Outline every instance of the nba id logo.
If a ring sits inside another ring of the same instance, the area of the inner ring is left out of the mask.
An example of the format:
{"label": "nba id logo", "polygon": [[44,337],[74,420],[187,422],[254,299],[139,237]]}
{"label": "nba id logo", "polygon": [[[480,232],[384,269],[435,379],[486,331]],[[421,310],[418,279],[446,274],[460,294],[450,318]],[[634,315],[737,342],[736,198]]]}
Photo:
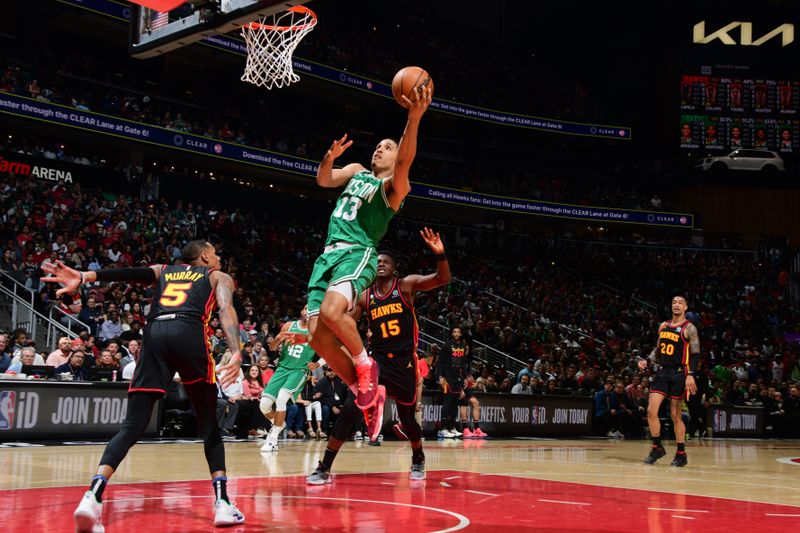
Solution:
{"label": "nba id logo", "polygon": [[16,391],[0,391],[0,430],[9,430],[13,428],[15,414],[16,400]]}
{"label": "nba id logo", "polygon": [[546,408],[543,406],[533,406],[531,410],[531,424],[535,425],[546,424]]}

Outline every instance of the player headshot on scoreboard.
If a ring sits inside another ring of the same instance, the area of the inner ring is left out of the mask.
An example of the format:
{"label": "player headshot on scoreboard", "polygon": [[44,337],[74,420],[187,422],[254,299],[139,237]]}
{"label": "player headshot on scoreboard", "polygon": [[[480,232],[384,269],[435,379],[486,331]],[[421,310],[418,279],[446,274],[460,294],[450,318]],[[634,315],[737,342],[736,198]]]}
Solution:
{"label": "player headshot on scoreboard", "polygon": [[717,145],[717,125],[714,123],[710,123],[706,125],[705,145]]}
{"label": "player headshot on scoreboard", "polygon": [[731,148],[742,148],[742,129],[739,124],[735,124],[730,128],[729,144]]}
{"label": "player headshot on scoreboard", "polygon": [[756,148],[767,149],[767,130],[763,125],[759,125],[755,130],[755,138],[754,147]]}
{"label": "player headshot on scoreboard", "polygon": [[687,145],[693,143],[692,132],[692,128],[690,122],[681,122],[681,145]]}
{"label": "player headshot on scoreboard", "polygon": [[755,89],[755,109],[767,109],[767,90],[766,86],[762,85],[758,85]]}
{"label": "player headshot on scoreboard", "polygon": [[683,80],[681,84],[681,105],[691,105],[692,103],[691,96],[692,98],[692,89],[691,85],[687,80]]}
{"label": "player headshot on scoreboard", "polygon": [[781,109],[785,110],[792,109],[792,89],[791,85],[781,85],[779,90],[780,100],[780,105]]}
{"label": "player headshot on scoreboard", "polygon": [[706,96],[705,107],[713,107],[717,106],[717,100],[718,88],[716,83],[708,83],[705,88]]}
{"label": "player headshot on scoreboard", "polygon": [[740,83],[730,85],[729,96],[729,107],[732,108],[737,108],[737,109],[742,107],[742,89]]}
{"label": "player headshot on scoreboard", "polygon": [[782,128],[780,134],[780,151],[791,151],[793,150],[791,129],[787,128]]}

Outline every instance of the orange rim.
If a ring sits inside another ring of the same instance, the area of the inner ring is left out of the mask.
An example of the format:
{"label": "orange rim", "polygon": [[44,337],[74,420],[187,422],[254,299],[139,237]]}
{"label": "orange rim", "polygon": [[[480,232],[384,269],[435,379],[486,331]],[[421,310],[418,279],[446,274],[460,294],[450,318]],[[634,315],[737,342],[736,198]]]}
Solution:
{"label": "orange rim", "polygon": [[312,17],[312,20],[304,24],[287,26],[279,26],[257,23],[259,22],[252,22],[247,26],[251,29],[263,29],[273,31],[297,31],[312,27],[317,23],[317,15],[310,9],[304,6],[297,5],[286,10],[290,12],[306,14]]}

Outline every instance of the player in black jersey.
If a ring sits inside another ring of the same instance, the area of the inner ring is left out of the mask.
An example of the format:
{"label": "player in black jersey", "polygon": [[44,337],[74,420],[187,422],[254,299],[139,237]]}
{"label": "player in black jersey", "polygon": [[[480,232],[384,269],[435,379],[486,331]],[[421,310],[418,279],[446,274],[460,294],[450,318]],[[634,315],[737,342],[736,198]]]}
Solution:
{"label": "player in black jersey", "polygon": [[[661,324],[658,330],[658,343],[648,358],[654,365],[655,375],[650,387],[648,402],[648,421],[653,441],[651,453],[643,460],[647,464],[653,464],[667,453],[661,442],[661,427],[658,413],[664,399],[670,397],[670,409],[677,445],[677,452],[671,466],[684,467],[688,462],[685,449],[685,439],[686,429],[681,416],[681,404],[687,395],[692,395],[698,392],[693,373],[698,370],[700,359],[700,343],[697,328],[685,317],[688,306],[686,298],[679,295],[672,299],[672,319]],[[643,370],[649,361],[640,358],[638,367]]]}
{"label": "player in black jersey", "polygon": [[[415,417],[415,409],[417,401],[417,384],[419,379],[416,350],[418,337],[418,329],[414,308],[415,296],[418,291],[428,291],[447,284],[451,278],[450,268],[440,236],[427,227],[420,234],[437,259],[437,270],[435,274],[423,275],[414,274],[397,278],[395,259],[385,251],[378,255],[377,277],[375,283],[360,294],[352,314],[356,318],[361,317],[362,309],[366,312],[370,334],[369,341],[370,355],[380,367],[379,384],[386,386],[386,395],[395,399],[402,428],[412,446],[412,465],[410,475],[411,480],[425,480],[425,458],[422,448],[422,435],[420,426]],[[330,482],[330,469],[341,445],[353,434],[356,417],[361,415],[351,394],[333,428],[323,459],[306,481],[310,484],[321,484]],[[375,443],[376,434],[370,438]]]}
{"label": "player in black jersey", "polygon": [[78,272],[58,262],[41,266],[51,276],[42,280],[64,284],[57,294],[77,291],[82,283],[113,281],[157,285],[147,323],[144,329],[142,348],[130,387],[126,417],[121,429],[109,442],[101,459],[97,472],[74,514],[77,531],[102,532],[102,495],[108,481],[147,426],[155,403],[165,392],[177,371],[191,401],[203,441],[216,499],[214,507],[214,526],[224,526],[244,523],[244,516],[229,500],[226,490],[225,452],[216,416],[217,382],[206,330],[211,313],[218,307],[220,320],[233,356],[230,363],[220,369],[221,385],[226,386],[238,377],[241,360],[237,315],[232,303],[234,287],[231,277],[219,270],[221,263],[214,246],[202,239],[187,243],[181,252],[184,264]]}

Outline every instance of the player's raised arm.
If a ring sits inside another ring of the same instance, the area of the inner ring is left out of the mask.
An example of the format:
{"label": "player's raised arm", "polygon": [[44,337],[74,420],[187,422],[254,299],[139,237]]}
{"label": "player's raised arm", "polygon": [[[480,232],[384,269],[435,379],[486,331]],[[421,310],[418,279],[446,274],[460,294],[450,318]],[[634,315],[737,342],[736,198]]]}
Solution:
{"label": "player's raised arm", "polygon": [[451,281],[452,277],[448,260],[439,233],[433,231],[429,228],[425,227],[420,233],[423,239],[434,254],[437,260],[437,272],[426,275],[420,275],[416,274],[407,276],[404,279],[407,289],[411,293],[412,297],[416,291],[428,291],[447,284]]}
{"label": "player's raised arm", "polygon": [[64,286],[58,290],[55,295],[60,296],[66,293],[77,291],[82,284],[95,282],[120,281],[131,283],[150,284],[157,280],[161,272],[161,264],[148,267],[116,268],[93,271],[78,271],[69,267],[57,259],[55,263],[45,262],[41,265],[41,269],[50,276],[41,278],[42,282],[59,283]]}
{"label": "player's raised arm", "polygon": [[316,179],[319,186],[333,188],[340,187],[344,185],[358,172],[364,169],[362,165],[355,163],[349,164],[340,169],[334,169],[333,166],[335,159],[342,155],[352,144],[352,140],[347,141],[347,133],[341,138],[334,141],[320,163]]}
{"label": "player's raised arm", "polygon": [[387,193],[387,197],[391,208],[398,212],[404,199],[411,190],[409,172],[416,154],[418,127],[422,117],[432,100],[432,92],[430,87],[425,87],[413,102],[405,96],[401,96],[404,105],[408,110],[408,118],[405,130],[399,144],[394,172],[391,181],[391,186]]}
{"label": "player's raised arm", "polygon": [[228,274],[215,270],[212,274],[212,279],[216,279],[215,295],[219,309],[219,316],[222,328],[225,334],[232,357],[229,363],[219,369],[221,387],[226,387],[234,382],[238,376],[242,361],[238,327],[239,323],[236,311],[233,305],[234,282]]}

